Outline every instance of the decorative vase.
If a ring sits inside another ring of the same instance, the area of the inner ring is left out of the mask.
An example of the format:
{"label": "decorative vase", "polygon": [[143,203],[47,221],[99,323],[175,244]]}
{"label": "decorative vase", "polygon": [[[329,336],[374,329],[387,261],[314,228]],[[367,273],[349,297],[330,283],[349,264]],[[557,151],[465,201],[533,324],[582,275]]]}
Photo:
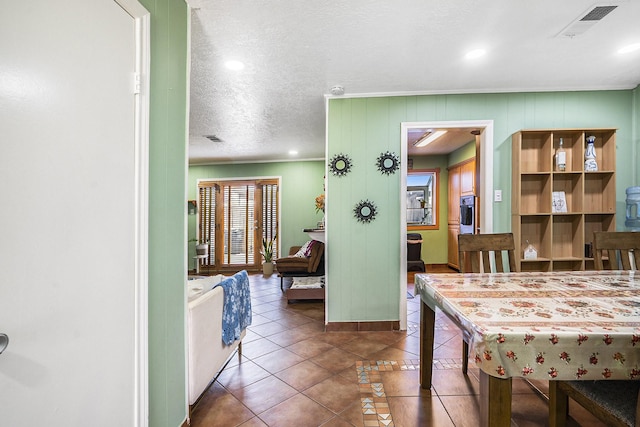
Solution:
{"label": "decorative vase", "polygon": [[585,151],[585,171],[597,171],[598,169],[594,144],[595,140],[595,136],[587,136],[587,147]]}
{"label": "decorative vase", "polygon": [[269,261],[271,262],[264,262],[262,265],[263,270],[263,274],[264,276],[268,276],[272,275],[274,270],[274,266],[273,262]]}
{"label": "decorative vase", "polygon": [[196,254],[199,255],[208,255],[209,245],[207,244],[199,244],[197,245],[196,246]]}

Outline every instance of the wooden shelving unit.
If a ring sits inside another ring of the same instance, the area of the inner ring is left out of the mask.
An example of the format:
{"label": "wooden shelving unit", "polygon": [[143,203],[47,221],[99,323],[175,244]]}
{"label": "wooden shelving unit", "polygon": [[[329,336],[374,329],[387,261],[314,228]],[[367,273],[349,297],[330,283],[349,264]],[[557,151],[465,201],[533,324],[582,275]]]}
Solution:
{"label": "wooden shelving unit", "polygon": [[[585,244],[591,243],[594,231],[615,231],[615,157],[616,153],[615,138],[616,129],[548,129],[544,130],[523,130],[512,135],[512,225],[516,246],[516,255],[521,271],[541,271],[594,269],[593,258],[585,256],[586,252]],[[584,154],[586,147],[586,136],[594,135],[598,172],[584,172]],[[566,154],[566,171],[555,171],[555,153],[561,137]],[[561,191],[565,193],[567,212],[552,212],[552,193]],[[539,253],[535,260],[523,260],[524,249],[530,242]]]}

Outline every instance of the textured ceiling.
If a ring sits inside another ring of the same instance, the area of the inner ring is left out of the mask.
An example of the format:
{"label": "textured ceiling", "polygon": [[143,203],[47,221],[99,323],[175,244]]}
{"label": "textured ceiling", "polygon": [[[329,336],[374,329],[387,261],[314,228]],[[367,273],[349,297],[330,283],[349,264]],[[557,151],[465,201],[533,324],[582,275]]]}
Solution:
{"label": "textured ceiling", "polygon": [[[475,0],[405,0],[398,2],[383,0],[339,0],[309,1],[187,0],[192,9],[191,36],[191,75],[189,156],[191,164],[285,160],[291,159],[288,150],[298,150],[297,160],[324,158],[325,136],[325,97],[335,85],[345,86],[345,97],[369,94],[431,93],[629,89],[640,84],[640,50],[623,56],[615,52],[624,45],[640,42],[640,1],[598,2],[579,0],[543,0],[532,2],[497,0],[482,2]],[[558,35],[562,30],[594,6],[614,3],[620,6],[584,33],[572,38]],[[464,58],[465,52],[478,47],[486,49],[487,55],[472,61]],[[247,66],[241,71],[229,71],[222,64],[231,59],[242,61]],[[212,142],[205,135],[216,135],[222,141]]]}

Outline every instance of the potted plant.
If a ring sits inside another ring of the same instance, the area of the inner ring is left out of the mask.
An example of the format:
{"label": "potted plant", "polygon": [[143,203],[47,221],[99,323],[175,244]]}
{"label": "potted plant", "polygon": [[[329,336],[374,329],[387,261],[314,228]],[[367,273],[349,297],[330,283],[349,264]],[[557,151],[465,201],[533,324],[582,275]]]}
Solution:
{"label": "potted plant", "polygon": [[268,276],[273,275],[273,244],[276,239],[275,235],[272,239],[268,240],[264,236],[262,243],[262,249],[260,252],[264,260],[263,265],[262,263],[263,269],[263,275]]}

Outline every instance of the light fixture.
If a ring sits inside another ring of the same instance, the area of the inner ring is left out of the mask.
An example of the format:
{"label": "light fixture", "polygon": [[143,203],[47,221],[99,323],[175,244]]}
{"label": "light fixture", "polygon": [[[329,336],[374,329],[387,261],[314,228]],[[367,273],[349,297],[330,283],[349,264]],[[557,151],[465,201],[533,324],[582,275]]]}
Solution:
{"label": "light fixture", "polygon": [[466,60],[467,59],[475,59],[485,55],[486,54],[486,50],[482,49],[475,49],[470,51],[465,55]]}
{"label": "light fixture", "polygon": [[298,151],[296,150],[289,150],[288,154],[291,156],[296,156],[298,155]]}
{"label": "light fixture", "polygon": [[432,132],[428,132],[419,139],[414,144],[415,147],[423,147],[429,144],[446,133],[447,133],[447,130],[440,130],[438,131]]}
{"label": "light fixture", "polygon": [[229,69],[231,70],[238,71],[244,69],[245,65],[241,62],[236,60],[230,60],[225,62],[225,66]]}
{"label": "light fixture", "polygon": [[621,54],[625,54],[633,52],[640,49],[640,43],[636,43],[634,44],[628,45],[618,50],[618,53]]}

